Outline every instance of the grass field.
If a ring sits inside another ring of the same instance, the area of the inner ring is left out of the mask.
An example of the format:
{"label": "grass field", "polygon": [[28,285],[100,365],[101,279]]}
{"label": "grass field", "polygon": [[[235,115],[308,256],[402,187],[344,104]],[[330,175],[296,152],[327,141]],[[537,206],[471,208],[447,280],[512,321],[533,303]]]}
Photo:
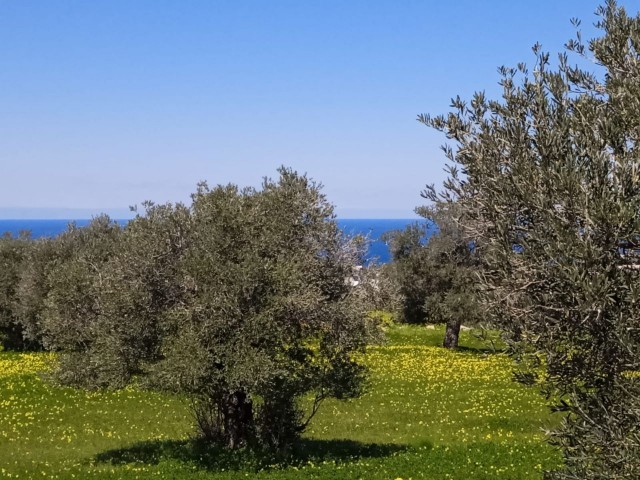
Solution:
{"label": "grass field", "polygon": [[536,390],[512,382],[511,363],[505,355],[488,352],[477,339],[463,332],[460,352],[449,352],[439,347],[443,331],[396,325],[389,331],[389,344],[371,349],[363,359],[373,371],[368,391],[361,399],[345,402],[327,401],[312,423],[294,457],[285,461],[258,457],[246,451],[224,452],[207,449],[192,440],[191,418],[183,400],[154,393],[132,390],[93,393],[49,386],[37,373],[44,371],[53,359],[49,354],[22,354],[0,353],[0,478],[127,478],[295,479],[300,478],[335,479],[542,479],[542,470],[555,468],[560,462],[560,453],[545,443],[541,428],[553,420]]}

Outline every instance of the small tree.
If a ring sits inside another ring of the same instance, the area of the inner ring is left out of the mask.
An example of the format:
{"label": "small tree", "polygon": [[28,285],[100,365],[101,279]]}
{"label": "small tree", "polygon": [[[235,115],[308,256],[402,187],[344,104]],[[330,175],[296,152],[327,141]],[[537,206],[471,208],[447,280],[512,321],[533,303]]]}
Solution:
{"label": "small tree", "polygon": [[428,286],[428,268],[426,264],[426,254],[425,245],[427,233],[427,224],[415,222],[402,230],[388,232],[383,235],[383,240],[388,244],[393,262],[387,273],[397,285],[401,301],[401,320],[407,323],[423,323],[427,321],[427,312],[425,308],[425,301],[429,293]]}
{"label": "small tree", "polygon": [[102,292],[105,287],[103,272],[104,267],[116,250],[121,232],[119,225],[103,215],[93,219],[87,227],[79,228],[71,224],[67,230],[55,240],[58,255],[54,262],[54,266],[45,266],[46,282],[44,305],[38,319],[43,343],[50,350],[61,351],[60,366],[56,373],[61,382],[88,385],[106,385],[112,382],[114,377],[110,368],[121,368],[121,364],[113,358],[103,362],[88,361],[84,354],[88,351],[96,350],[104,339],[98,326],[103,311]]}
{"label": "small tree", "polygon": [[23,328],[19,320],[17,309],[17,294],[20,278],[31,243],[29,232],[21,232],[17,239],[10,234],[6,234],[0,237],[0,344],[6,349],[20,350],[29,346],[23,335]]}
{"label": "small tree", "polygon": [[[403,231],[392,233],[387,236],[394,261],[395,277],[403,297],[403,312],[404,320],[411,323],[424,322],[446,324],[446,329],[443,346],[447,348],[457,348],[460,329],[463,321],[476,324],[479,316],[479,308],[476,292],[476,272],[478,261],[472,244],[464,235],[457,222],[456,205],[437,204],[432,207],[421,207],[416,210],[428,222],[410,225]],[[427,238],[428,225],[437,226],[437,230]]]}
{"label": "small tree", "polygon": [[16,293],[15,311],[17,320],[21,327],[24,339],[32,345],[38,348],[43,348],[43,334],[42,315],[45,308],[45,299],[49,291],[49,273],[54,271],[57,265],[72,254],[70,250],[63,251],[61,242],[54,238],[42,238],[32,241],[23,261]]}
{"label": "small tree", "polygon": [[[480,265],[477,253],[472,242],[465,234],[459,223],[461,214],[457,204],[436,203],[430,207],[419,207],[416,212],[437,226],[438,230],[429,239],[425,247],[424,259],[426,274],[425,278],[427,294],[424,307],[430,321],[436,323],[444,323],[446,328],[443,346],[447,348],[457,348],[461,326],[463,321],[469,324],[479,323],[482,313],[478,298],[477,281]],[[422,196],[429,196],[426,191]]]}
{"label": "small tree", "polygon": [[46,274],[47,290],[41,324],[43,339],[47,347],[61,352],[59,366],[54,376],[62,383],[90,388],[110,387],[115,388],[122,387],[144,372],[146,364],[159,360],[159,349],[164,333],[163,319],[168,310],[184,299],[185,294],[180,267],[186,249],[189,226],[189,210],[181,205],[156,205],[146,202],[144,213],[131,220],[124,229],[104,215],[95,219],[83,229],[73,228],[57,239],[59,250],[70,250],[73,254],[60,258],[56,267]]}
{"label": "small tree", "polygon": [[601,36],[585,46],[579,36],[568,44],[569,50],[585,56],[590,52],[605,76],[597,76],[570,65],[566,53],[559,56],[556,68],[550,65],[549,55],[536,46],[536,64],[532,75],[523,63],[514,69],[501,68],[503,92],[501,101],[490,101],[480,92],[468,103],[456,98],[453,103],[455,112],[443,117],[420,116],[421,121],[446,133],[456,148],[444,147],[452,164],[441,202],[455,201],[461,206],[466,233],[473,238],[485,265],[481,277],[487,306],[501,318],[503,328],[508,331],[516,357],[533,366],[546,361],[546,374],[542,379],[546,392],[561,398],[556,408],[567,413],[562,424],[550,435],[565,451],[565,468],[548,476],[569,479],[640,479],[640,325],[640,264],[637,245],[640,234],[640,152],[638,147],[640,116],[640,15],[633,18],[611,1],[599,9]]}

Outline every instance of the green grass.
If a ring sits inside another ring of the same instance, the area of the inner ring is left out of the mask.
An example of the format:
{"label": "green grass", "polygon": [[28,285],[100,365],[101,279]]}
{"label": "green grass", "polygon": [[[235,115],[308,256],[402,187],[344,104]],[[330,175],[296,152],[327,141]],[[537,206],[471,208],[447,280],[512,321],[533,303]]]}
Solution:
{"label": "green grass", "polygon": [[542,470],[555,468],[560,462],[560,453],[546,444],[541,429],[552,420],[538,391],[512,382],[511,363],[505,355],[492,353],[481,342],[464,332],[461,339],[462,351],[450,352],[439,347],[443,331],[396,325],[389,330],[390,344],[373,348],[363,359],[373,371],[368,391],[362,398],[346,402],[326,401],[292,458],[278,461],[242,451],[228,452],[209,449],[190,439],[193,433],[186,403],[177,398],[133,390],[93,393],[47,385],[38,375],[52,359],[51,355],[0,353],[0,478],[127,478],[293,479],[298,478],[339,479],[542,479]]}

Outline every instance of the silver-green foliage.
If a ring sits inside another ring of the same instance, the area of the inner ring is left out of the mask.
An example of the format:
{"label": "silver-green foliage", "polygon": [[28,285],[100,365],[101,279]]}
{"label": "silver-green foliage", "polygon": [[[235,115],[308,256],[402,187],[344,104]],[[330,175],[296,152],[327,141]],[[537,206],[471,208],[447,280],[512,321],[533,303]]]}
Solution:
{"label": "silver-green foliage", "polygon": [[261,189],[241,189],[232,185],[211,189],[202,184],[193,198],[191,244],[184,263],[185,280],[194,287],[186,303],[172,310],[169,325],[173,333],[163,345],[163,360],[154,366],[164,385],[193,394],[217,415],[213,427],[231,447],[255,438],[270,447],[281,448],[291,444],[307,423],[297,403],[304,394],[313,394],[315,409],[326,397],[347,398],[360,394],[364,372],[352,356],[372,339],[370,325],[348,281],[359,259],[359,251],[343,239],[333,215],[333,208],[321,193],[319,185],[291,171],[282,169],[278,181],[265,180]]}
{"label": "silver-green foliage", "polygon": [[[419,207],[415,211],[425,218],[426,222],[409,225],[405,230],[393,232],[387,236],[394,261],[391,266],[392,276],[398,285],[402,298],[402,318],[409,323],[426,322],[447,324],[447,329],[443,345],[449,348],[457,348],[461,323],[474,324],[479,322],[480,311],[476,295],[476,271],[479,263],[472,242],[465,236],[464,231],[458,224],[458,206],[454,203],[440,203],[430,207]],[[427,227],[438,229],[427,238]]]}
{"label": "silver-green foliage", "polygon": [[6,349],[23,349],[26,345],[22,333],[22,327],[18,319],[17,295],[21,272],[24,267],[26,258],[31,244],[28,232],[24,232],[17,238],[8,233],[0,237],[0,345]]}
{"label": "silver-green foliage", "polygon": [[[350,398],[362,392],[365,371],[353,358],[378,334],[348,280],[361,258],[362,244],[345,240],[335,221],[333,210],[316,182],[283,168],[277,181],[266,179],[260,189],[219,186],[211,189],[200,184],[191,207],[147,204],[146,209],[123,229],[103,218],[80,232],[70,232],[59,240],[74,242],[74,255],[49,274],[42,328],[46,346],[61,351],[61,363],[56,375],[61,382],[93,388],[123,386],[131,382],[187,395],[191,399],[200,434],[233,448],[253,442],[275,449],[287,448],[298,437],[324,398]],[[311,412],[303,412],[299,401],[308,394],[313,397]]]}
{"label": "silver-green foliage", "polygon": [[542,380],[545,389],[560,399],[557,408],[567,414],[561,426],[550,435],[563,448],[566,457],[563,470],[548,475],[552,478],[577,479],[640,479],[640,262],[638,256],[640,221],[640,16],[630,17],[612,1],[599,9],[601,36],[584,45],[579,35],[567,44],[568,50],[597,63],[596,75],[571,65],[568,54],[561,54],[555,63],[536,45],[536,63],[531,73],[523,63],[514,69],[501,68],[502,100],[489,100],[480,92],[468,103],[455,98],[452,114],[438,117],[420,116],[421,121],[446,133],[455,147],[445,147],[451,174],[439,201],[458,200],[466,213],[463,221],[486,265],[482,278],[487,301],[513,339],[514,352],[529,366],[546,360],[547,370]]}

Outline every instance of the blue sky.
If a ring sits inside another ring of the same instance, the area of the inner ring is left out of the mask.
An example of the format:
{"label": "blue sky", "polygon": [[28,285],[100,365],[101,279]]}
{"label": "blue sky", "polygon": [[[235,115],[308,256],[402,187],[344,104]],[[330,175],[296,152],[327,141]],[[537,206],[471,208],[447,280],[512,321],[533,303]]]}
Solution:
{"label": "blue sky", "polygon": [[[282,164],[306,173],[325,184],[325,191],[343,218],[408,218],[422,200],[419,195],[425,184],[442,182],[444,161],[439,146],[445,138],[416,122],[418,113],[447,113],[452,96],[468,97],[476,90],[486,90],[490,96],[498,96],[496,67],[533,59],[530,48],[537,40],[549,51],[558,52],[573,32],[570,17],[582,18],[585,35],[592,36],[596,2],[580,0],[503,1],[352,0],[280,1],[211,0],[59,1],[0,0],[0,218],[88,217],[103,210],[122,218],[128,206],[149,199],[159,202],[188,200],[198,181],[255,185]],[[620,2],[635,13],[634,1]]]}

